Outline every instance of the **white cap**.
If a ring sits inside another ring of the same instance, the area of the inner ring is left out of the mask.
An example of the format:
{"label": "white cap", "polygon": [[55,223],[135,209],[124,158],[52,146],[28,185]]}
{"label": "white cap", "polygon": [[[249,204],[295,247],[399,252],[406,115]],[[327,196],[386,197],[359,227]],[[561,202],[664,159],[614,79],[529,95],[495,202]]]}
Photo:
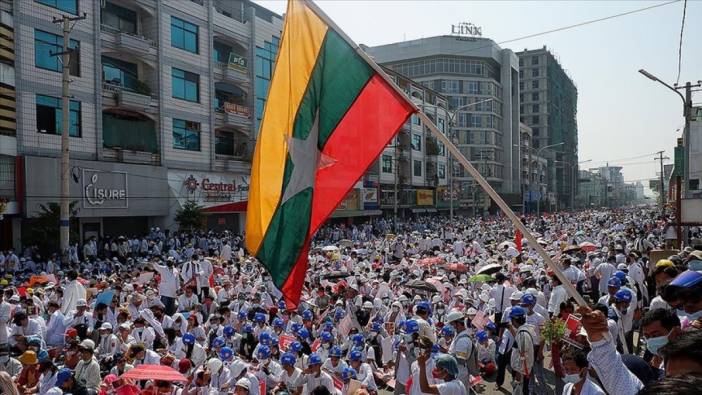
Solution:
{"label": "white cap", "polygon": [[475,315],[477,314],[477,310],[475,308],[471,307],[466,311],[466,315]]}
{"label": "white cap", "polygon": [[248,392],[250,389],[250,381],[246,378],[242,378],[238,380],[237,381],[235,385],[236,387],[240,387],[246,389]]}
{"label": "white cap", "polygon": [[84,299],[78,299],[76,303],[76,307],[87,307],[87,301]]}
{"label": "white cap", "polygon": [[373,307],[373,303],[369,301],[365,301],[367,302],[364,302],[362,307],[365,309],[372,309]]}
{"label": "white cap", "polygon": [[88,339],[85,339],[80,343],[80,347],[83,348],[88,349],[92,351],[95,349],[95,344],[92,340]]}
{"label": "white cap", "polygon": [[510,297],[510,300],[516,301],[520,301],[524,294],[522,291],[515,291],[517,292],[513,292]]}
{"label": "white cap", "polygon": [[216,358],[212,358],[208,360],[206,365],[208,369],[211,373],[218,373],[221,368],[222,368],[223,364],[223,363],[220,359]]}
{"label": "white cap", "polygon": [[455,310],[453,310],[447,314],[445,320],[447,324],[450,323],[460,320],[464,319],[465,318],[464,314],[459,311]]}
{"label": "white cap", "polygon": [[107,322],[105,322],[100,326],[99,330],[110,330],[110,332],[113,328],[111,323]]}

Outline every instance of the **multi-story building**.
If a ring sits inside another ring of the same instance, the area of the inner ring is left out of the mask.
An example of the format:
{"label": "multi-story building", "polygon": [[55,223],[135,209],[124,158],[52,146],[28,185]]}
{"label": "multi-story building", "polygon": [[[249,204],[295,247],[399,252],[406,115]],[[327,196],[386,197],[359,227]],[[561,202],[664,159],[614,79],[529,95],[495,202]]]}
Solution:
{"label": "multi-story building", "polygon": [[578,167],[577,89],[573,81],[550,51],[544,47],[536,50],[526,50],[517,53],[519,60],[519,84],[521,121],[531,127],[534,143],[533,148],[537,150],[548,146],[555,145],[542,151],[544,156],[549,158],[549,191],[555,193],[557,210],[572,207],[577,193]]}
{"label": "multi-story building", "polygon": [[[207,223],[213,228],[242,229],[247,197],[250,160],[281,33],[283,18],[247,0],[114,0],[92,1],[66,0],[4,0],[0,29],[14,29],[14,41],[8,50],[7,33],[0,43],[0,64],[14,60],[13,74],[17,111],[16,128],[10,113],[0,111],[2,175],[7,161],[12,161],[17,207],[11,234],[17,240],[20,217],[32,218],[44,203],[59,201],[59,167],[61,123],[61,60],[54,54],[61,51],[63,41],[61,25],[51,22],[55,17],[85,15],[85,19],[74,22],[70,42],[70,112],[71,198],[76,201],[81,239],[91,235],[140,233],[155,225],[174,229],[173,215],[186,201],[195,201],[211,213]],[[11,90],[5,79],[0,84],[0,97]]]}
{"label": "multi-story building", "polygon": [[[501,48],[490,39],[480,37],[438,36],[366,48],[378,63],[447,97],[449,110],[455,113],[455,119],[444,126],[463,154],[471,161],[508,203],[514,206],[521,206],[521,182],[519,140],[518,58],[511,50]],[[460,208],[476,204],[482,207],[490,203],[484,194],[476,202],[472,202],[474,182],[457,162],[454,168],[455,182],[458,186]]]}

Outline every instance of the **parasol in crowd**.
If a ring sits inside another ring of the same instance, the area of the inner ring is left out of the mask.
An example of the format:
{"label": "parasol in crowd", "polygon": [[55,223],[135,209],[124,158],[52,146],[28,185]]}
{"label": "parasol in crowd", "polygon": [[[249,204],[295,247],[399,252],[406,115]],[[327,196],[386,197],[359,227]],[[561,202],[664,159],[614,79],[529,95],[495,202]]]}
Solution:
{"label": "parasol in crowd", "polygon": [[516,244],[514,242],[510,241],[504,241],[498,245],[499,250],[500,249],[503,249],[511,247],[512,248],[516,248]]}
{"label": "parasol in crowd", "polygon": [[579,246],[582,250],[589,253],[594,251],[598,248],[597,247],[594,243],[590,242],[581,242]]}
{"label": "parasol in crowd", "polygon": [[348,277],[352,275],[347,272],[343,271],[333,271],[328,274],[322,276],[323,279],[327,279],[328,280],[344,278]]}
{"label": "parasol in crowd", "polygon": [[329,245],[322,248],[322,251],[327,252],[334,252],[339,251],[339,247],[333,245]]}
{"label": "parasol in crowd", "polygon": [[420,259],[417,263],[421,266],[429,266],[441,264],[445,263],[444,259],[437,257],[431,257],[429,258]]}
{"label": "parasol in crowd", "polygon": [[568,245],[563,249],[563,253],[569,253],[579,251],[581,250],[581,247],[577,245]]}
{"label": "parasol in crowd", "polygon": [[405,287],[413,289],[425,291],[430,292],[438,292],[438,290],[436,286],[432,284],[425,281],[419,280],[411,280],[405,284]]}
{"label": "parasol in crowd", "polygon": [[467,281],[471,283],[476,282],[487,282],[493,280],[493,278],[488,274],[476,274],[478,275],[471,276]]}
{"label": "parasol in crowd", "polygon": [[120,378],[124,378],[136,380],[152,380],[171,381],[188,382],[187,378],[176,370],[168,366],[160,365],[144,364],[136,367],[123,374]]}
{"label": "parasol in crowd", "polygon": [[354,242],[348,239],[343,239],[339,241],[338,244],[341,247],[352,247],[354,244]]}
{"label": "parasol in crowd", "polygon": [[467,273],[469,269],[468,268],[465,264],[461,263],[451,263],[453,264],[448,264],[444,266],[444,269],[451,271],[462,273]]}
{"label": "parasol in crowd", "polygon": [[489,264],[484,266],[478,270],[477,270],[476,274],[485,274],[489,275],[498,272],[502,269],[502,265],[501,265],[497,263],[492,263],[494,264]]}

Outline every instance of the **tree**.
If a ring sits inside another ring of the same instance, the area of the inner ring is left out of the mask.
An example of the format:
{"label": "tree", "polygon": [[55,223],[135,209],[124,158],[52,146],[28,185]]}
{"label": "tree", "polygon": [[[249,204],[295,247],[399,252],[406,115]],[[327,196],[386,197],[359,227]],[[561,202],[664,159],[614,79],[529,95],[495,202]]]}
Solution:
{"label": "tree", "polygon": [[[60,205],[57,203],[49,203],[45,205],[41,203],[39,213],[32,218],[28,219],[26,225],[22,227],[23,231],[22,239],[23,245],[27,246],[36,245],[43,256],[48,256],[53,253],[59,252],[59,235]],[[69,210],[71,219],[70,223],[69,244],[76,243],[79,239],[77,212],[77,201],[72,201],[69,205]]]}
{"label": "tree", "polygon": [[180,230],[189,230],[191,233],[195,230],[204,229],[206,224],[206,216],[201,207],[196,202],[188,201],[176,212],[175,221],[179,224]]}

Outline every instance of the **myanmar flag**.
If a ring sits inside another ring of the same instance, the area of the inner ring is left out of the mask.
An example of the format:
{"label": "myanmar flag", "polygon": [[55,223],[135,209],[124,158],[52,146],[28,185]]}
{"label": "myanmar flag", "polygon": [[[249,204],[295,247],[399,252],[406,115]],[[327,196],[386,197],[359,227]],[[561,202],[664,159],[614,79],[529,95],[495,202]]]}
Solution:
{"label": "myanmar flag", "polygon": [[309,245],[311,238],[389,142],[415,108],[412,104],[380,75],[377,66],[367,61],[360,49],[341,32],[333,27],[326,16],[313,4],[307,1],[291,0],[288,4],[282,38],[253,158],[246,227],[246,244],[248,251],[265,266],[290,305],[298,305],[306,274]]}

